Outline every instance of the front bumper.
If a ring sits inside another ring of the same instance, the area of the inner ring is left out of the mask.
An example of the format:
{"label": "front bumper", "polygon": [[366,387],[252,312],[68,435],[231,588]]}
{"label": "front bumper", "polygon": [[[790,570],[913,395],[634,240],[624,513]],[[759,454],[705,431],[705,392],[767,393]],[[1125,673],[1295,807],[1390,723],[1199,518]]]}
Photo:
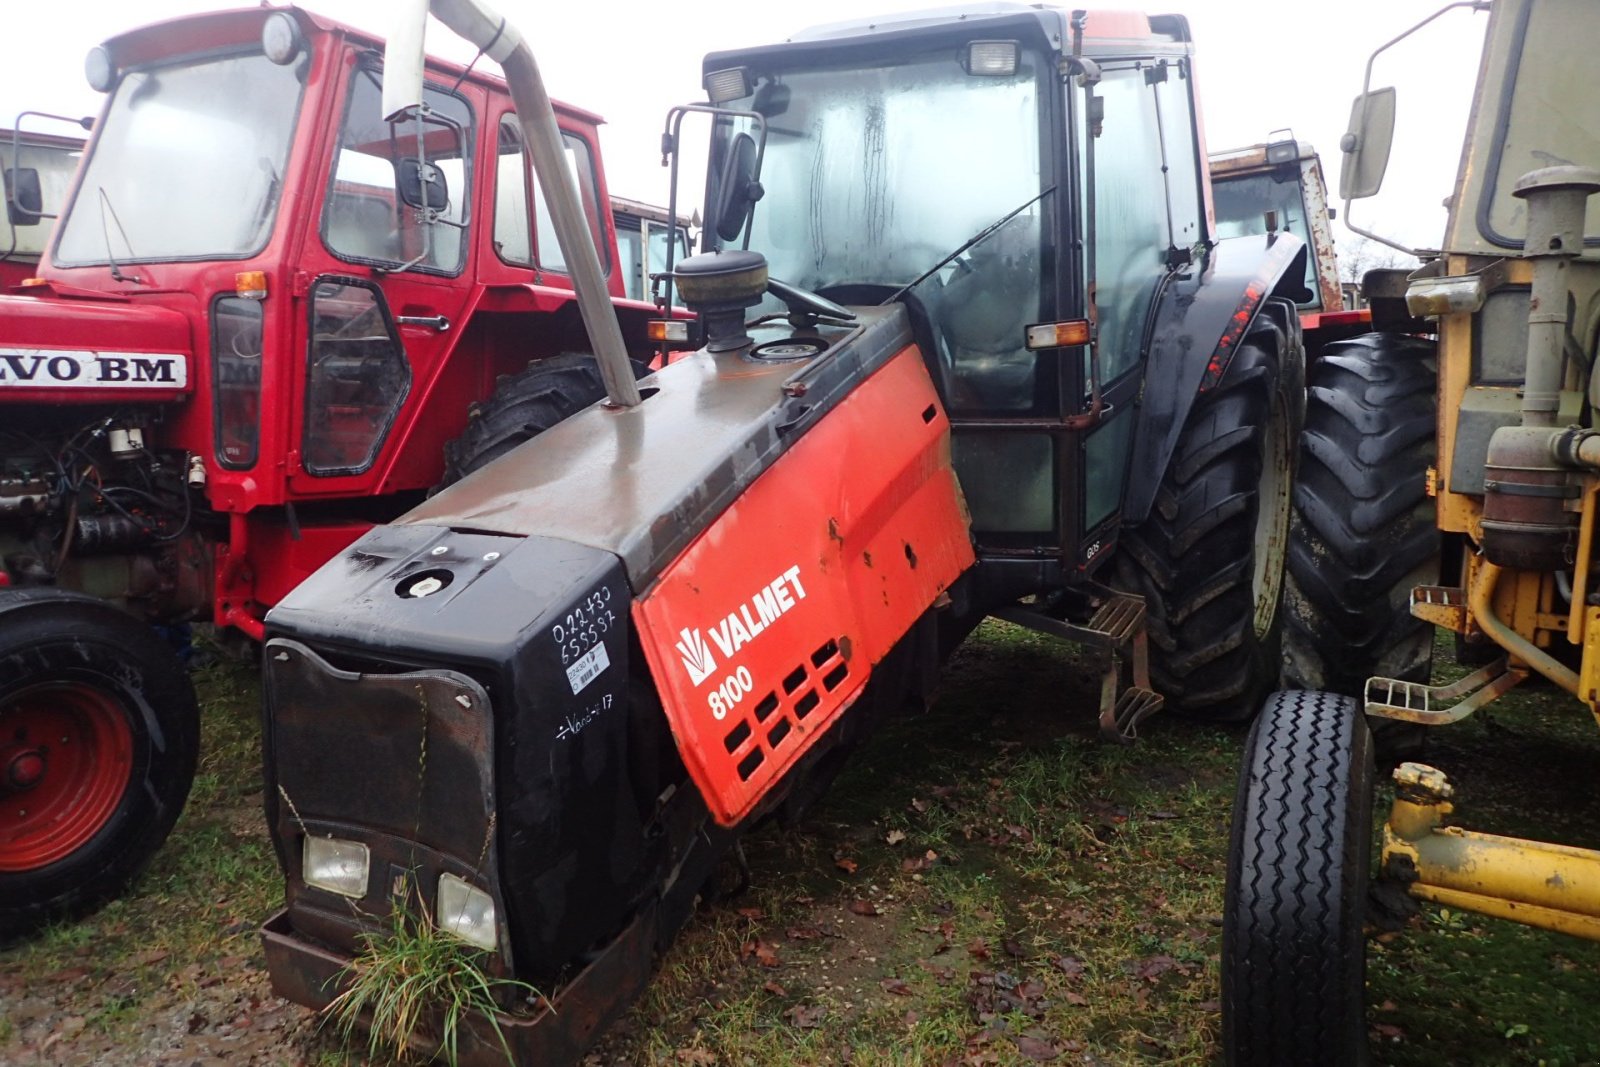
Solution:
{"label": "front bumper", "polygon": [[[654,907],[645,909],[532,1016],[497,1016],[495,1021],[515,1064],[547,1066],[576,1063],[602,1031],[636,999],[649,980],[657,925]],[[321,1011],[345,989],[344,972],[350,959],[296,935],[286,910],[277,912],[260,929],[273,992],[291,1001]],[[457,1041],[461,1067],[505,1067],[505,1052],[488,1019],[471,1015]],[[419,1048],[425,1055],[435,1049]]]}

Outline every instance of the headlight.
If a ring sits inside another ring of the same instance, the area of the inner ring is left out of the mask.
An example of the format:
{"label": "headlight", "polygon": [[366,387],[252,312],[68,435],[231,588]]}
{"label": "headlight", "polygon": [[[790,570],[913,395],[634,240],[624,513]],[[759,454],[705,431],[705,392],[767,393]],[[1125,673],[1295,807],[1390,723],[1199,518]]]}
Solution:
{"label": "headlight", "polygon": [[486,892],[447,872],[441,875],[436,894],[436,918],[438,929],[455,935],[476,946],[492,951],[497,947],[497,937],[495,907],[492,897]]}
{"label": "headlight", "polygon": [[304,838],[302,872],[303,880],[309,885],[358,900],[366,895],[368,882],[370,859],[368,847],[358,842],[308,835]]}
{"label": "headlight", "polygon": [[1411,282],[1406,291],[1407,312],[1418,318],[1440,316],[1459,313],[1474,313],[1482,308],[1485,300],[1485,289],[1481,276],[1469,275],[1418,279]]}

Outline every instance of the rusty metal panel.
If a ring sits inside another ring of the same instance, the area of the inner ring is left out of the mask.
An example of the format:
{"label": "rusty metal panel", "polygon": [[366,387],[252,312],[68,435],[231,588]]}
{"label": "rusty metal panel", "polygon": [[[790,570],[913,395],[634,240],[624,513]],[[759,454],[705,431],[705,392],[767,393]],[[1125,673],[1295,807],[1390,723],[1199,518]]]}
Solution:
{"label": "rusty metal panel", "polygon": [[730,826],[745,816],[858,695],[876,664],[961,573],[975,562],[965,509],[950,463],[949,426],[918,350],[908,346],[806,435],[688,548],[635,603],[634,614],[646,656],[684,760],[718,822]]}

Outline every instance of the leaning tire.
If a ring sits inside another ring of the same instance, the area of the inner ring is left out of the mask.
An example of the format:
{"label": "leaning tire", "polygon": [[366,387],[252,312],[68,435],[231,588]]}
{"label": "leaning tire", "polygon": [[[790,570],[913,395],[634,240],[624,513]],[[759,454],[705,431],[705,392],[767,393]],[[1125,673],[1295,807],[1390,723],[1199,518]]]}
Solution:
{"label": "leaning tire", "polygon": [[[1408,611],[1412,587],[1438,581],[1440,546],[1433,501],[1427,494],[1426,473],[1435,459],[1435,366],[1432,343],[1400,334],[1374,333],[1330,344],[1312,372],[1290,531],[1286,584],[1283,686],[1364,696],[1366,679],[1375,675],[1425,683],[1430,679],[1435,629]],[[1372,723],[1384,761],[1420,755],[1426,728],[1389,721]]]}
{"label": "leaning tire", "polygon": [[1251,732],[1235,803],[1228,861],[1222,949],[1222,1014],[1226,1062],[1237,1067],[1276,1067],[1281,1064],[1354,1066],[1366,1061],[1364,919],[1370,857],[1373,762],[1370,736],[1359,703],[1345,695],[1287,690],[1270,696]]}
{"label": "leaning tire", "polygon": [[1294,448],[1303,402],[1303,354],[1298,319],[1289,308],[1287,333],[1264,313],[1243,340],[1217,385],[1196,398],[1145,523],[1123,536],[1112,584],[1145,597],[1149,630],[1152,680],[1172,710],[1214,720],[1245,720],[1255,713],[1263,696],[1276,685],[1280,669],[1283,550],[1290,506]]}
{"label": "leaning tire", "polygon": [[170,647],[149,627],[98,599],[54,589],[0,592],[0,943],[18,937],[53,919],[83,914],[117,894],[147,866],[177,821],[192,783],[198,747],[199,717],[193,687]]}
{"label": "leaning tire", "polygon": [[[564,353],[534,362],[517,375],[502,376],[488,399],[471,404],[468,425],[459,438],[446,445],[443,485],[449,485],[484,466],[561,421],[607,396],[596,358],[583,353]],[[648,369],[634,363],[636,377],[648,373]]]}

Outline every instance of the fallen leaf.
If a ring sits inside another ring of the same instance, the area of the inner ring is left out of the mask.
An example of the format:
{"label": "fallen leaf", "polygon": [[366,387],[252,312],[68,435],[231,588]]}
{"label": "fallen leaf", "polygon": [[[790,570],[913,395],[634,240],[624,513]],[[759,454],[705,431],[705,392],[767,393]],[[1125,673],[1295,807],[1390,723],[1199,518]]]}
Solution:
{"label": "fallen leaf", "polygon": [[855,860],[843,856],[835,857],[835,864],[837,868],[848,874],[853,874],[857,872],[859,865]]}
{"label": "fallen leaf", "polygon": [[802,1029],[811,1029],[819,1027],[826,1012],[826,1007],[822,1005],[796,1005],[787,1012],[786,1016],[792,1025]]}
{"label": "fallen leaf", "polygon": [[738,908],[738,914],[742,917],[754,921],[759,921],[765,917],[762,909],[754,907]]}
{"label": "fallen leaf", "polygon": [[989,958],[989,948],[987,940],[980,936],[974,938],[968,943],[967,948],[968,954],[977,959],[983,960]]}
{"label": "fallen leaf", "polygon": [[902,831],[898,829],[892,829],[885,836],[886,843],[892,846],[902,843],[906,840],[906,834]]}
{"label": "fallen leaf", "polygon": [[1071,990],[1063,991],[1062,998],[1068,1003],[1075,1006],[1086,1006],[1090,1003],[1085,996]]}
{"label": "fallen leaf", "polygon": [[740,957],[747,959],[754,958],[761,966],[773,968],[780,966],[777,947],[771,943],[756,939],[744,943]]}
{"label": "fallen leaf", "polygon": [[1140,962],[1135,971],[1136,976],[1154,983],[1158,977],[1170,970],[1176,965],[1177,961],[1170,956],[1164,955],[1154,955]]}
{"label": "fallen leaf", "polygon": [[1027,958],[1028,954],[1025,948],[1014,938],[1009,937],[1002,940],[1002,946],[1006,954],[1014,958],[1021,959]]}
{"label": "fallen leaf", "polygon": [[1017,1051],[1028,1059],[1037,1062],[1047,1062],[1056,1058],[1060,1054],[1051,1042],[1027,1035],[1021,1035],[1016,1038]]}
{"label": "fallen leaf", "polygon": [[1377,1010],[1381,1012],[1392,1012],[1398,1010],[1397,1004],[1392,1000],[1385,999],[1379,1006]]}
{"label": "fallen leaf", "polygon": [[1056,956],[1051,961],[1053,967],[1062,973],[1070,977],[1081,976],[1085,970],[1085,966],[1081,960],[1072,956]]}
{"label": "fallen leaf", "polygon": [[1400,1027],[1392,1024],[1378,1023],[1373,1026],[1373,1030],[1382,1038],[1397,1042],[1404,1039],[1404,1030]]}
{"label": "fallen leaf", "polygon": [[786,929],[786,935],[790,940],[808,941],[820,939],[824,934],[817,926],[793,926]]}
{"label": "fallen leaf", "polygon": [[861,899],[855,899],[850,902],[849,906],[849,910],[858,915],[869,917],[879,916],[881,914],[878,909],[872,902]]}
{"label": "fallen leaf", "polygon": [[913,990],[904,980],[897,978],[888,978],[879,982],[885,992],[899,996],[913,996]]}
{"label": "fallen leaf", "polygon": [[919,798],[913,798],[910,802],[910,807],[919,814],[923,814],[927,812],[930,806],[928,802]]}
{"label": "fallen leaf", "polygon": [[786,990],[781,985],[774,981],[768,980],[763,985],[762,989],[773,996],[784,997],[787,995]]}

